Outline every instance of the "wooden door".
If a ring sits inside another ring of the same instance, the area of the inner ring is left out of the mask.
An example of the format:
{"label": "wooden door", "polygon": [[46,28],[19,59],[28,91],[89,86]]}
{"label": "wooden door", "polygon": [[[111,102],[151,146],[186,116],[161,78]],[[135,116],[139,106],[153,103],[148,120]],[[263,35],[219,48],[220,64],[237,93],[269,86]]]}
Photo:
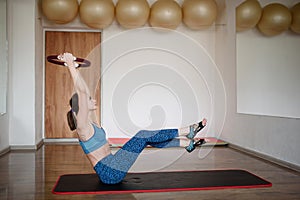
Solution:
{"label": "wooden door", "polygon": [[[46,31],[45,36],[45,58],[50,55],[55,55],[66,52],[71,52],[74,56],[87,59],[91,62],[91,67],[80,68],[80,72],[87,83],[89,87],[92,97],[96,99],[98,103],[97,118],[100,119],[100,50],[101,32],[74,32],[52,31]],[[70,109],[69,100],[74,92],[73,82],[67,68],[63,66],[50,63],[45,59],[45,127],[45,138],[73,138],[77,136],[69,128],[67,122],[66,114]]]}

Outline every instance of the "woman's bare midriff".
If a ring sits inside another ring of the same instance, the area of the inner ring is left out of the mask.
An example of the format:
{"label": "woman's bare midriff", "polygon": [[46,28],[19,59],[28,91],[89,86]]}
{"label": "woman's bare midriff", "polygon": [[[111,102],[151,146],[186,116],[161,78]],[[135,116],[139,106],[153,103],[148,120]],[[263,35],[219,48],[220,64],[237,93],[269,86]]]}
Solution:
{"label": "woman's bare midriff", "polygon": [[87,153],[87,156],[89,159],[92,165],[94,166],[101,160],[110,154],[111,154],[111,152],[110,148],[109,143],[107,143],[98,149],[94,151],[89,153],[88,155]]}

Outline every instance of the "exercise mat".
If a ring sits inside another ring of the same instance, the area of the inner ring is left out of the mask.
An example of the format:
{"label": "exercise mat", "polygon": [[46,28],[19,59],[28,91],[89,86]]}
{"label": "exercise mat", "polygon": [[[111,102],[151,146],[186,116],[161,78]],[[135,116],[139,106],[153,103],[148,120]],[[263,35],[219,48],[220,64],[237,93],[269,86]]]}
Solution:
{"label": "exercise mat", "polygon": [[[213,137],[208,137],[204,138],[195,138],[198,139],[205,139],[206,143],[201,146],[226,146],[229,144],[224,141]],[[121,147],[131,138],[108,138],[109,143],[111,147]],[[149,147],[151,146],[146,146]]]}
{"label": "exercise mat", "polygon": [[113,185],[108,185],[101,182],[96,174],[73,174],[63,175],[59,177],[52,191],[55,194],[111,194],[130,193],[153,192],[189,191],[202,190],[229,189],[249,188],[268,187],[272,187],[271,183],[245,170],[237,170],[234,169],[230,170],[220,170],[198,171],[183,171],[161,172],[139,173],[128,173],[124,180],[121,183]]}

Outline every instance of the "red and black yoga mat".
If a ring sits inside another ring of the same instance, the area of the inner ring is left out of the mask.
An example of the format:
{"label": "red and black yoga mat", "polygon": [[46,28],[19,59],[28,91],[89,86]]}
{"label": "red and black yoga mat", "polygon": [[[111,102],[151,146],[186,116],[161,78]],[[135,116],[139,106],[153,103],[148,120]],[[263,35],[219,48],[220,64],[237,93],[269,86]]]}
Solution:
{"label": "red and black yoga mat", "polygon": [[227,189],[249,188],[266,187],[272,187],[271,183],[245,170],[210,170],[208,171],[184,171],[162,172],[138,173],[128,173],[124,180],[121,183],[113,185],[106,185],[101,182],[96,174],[72,174],[60,176],[52,191],[55,194],[111,194],[130,193],[153,192],[164,192],[179,191],[200,190]]}

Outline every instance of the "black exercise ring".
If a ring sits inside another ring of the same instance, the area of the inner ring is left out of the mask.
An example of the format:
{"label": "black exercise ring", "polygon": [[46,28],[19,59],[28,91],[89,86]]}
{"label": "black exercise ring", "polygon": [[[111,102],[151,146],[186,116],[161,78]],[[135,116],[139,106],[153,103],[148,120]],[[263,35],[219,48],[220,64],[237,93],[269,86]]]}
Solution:
{"label": "black exercise ring", "polygon": [[[51,55],[47,57],[47,61],[51,63],[59,65],[63,65],[63,67],[65,62],[58,59],[58,55]],[[79,58],[75,57],[77,58],[73,61],[77,61],[75,62],[78,63],[78,67],[89,67],[91,63],[91,62],[87,60],[82,58]]]}

